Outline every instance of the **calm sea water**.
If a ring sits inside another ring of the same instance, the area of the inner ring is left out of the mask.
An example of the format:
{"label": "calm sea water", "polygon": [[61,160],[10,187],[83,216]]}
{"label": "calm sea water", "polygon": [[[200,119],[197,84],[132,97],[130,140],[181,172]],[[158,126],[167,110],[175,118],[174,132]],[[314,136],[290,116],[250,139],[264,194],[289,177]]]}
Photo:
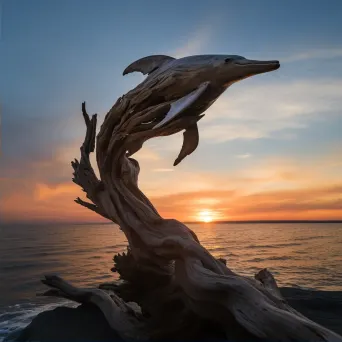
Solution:
{"label": "calm sea water", "polygon": [[[0,341],[11,331],[28,324],[37,313],[62,304],[72,306],[76,304],[57,299],[36,297],[36,293],[47,289],[39,282],[43,275],[49,273],[58,274],[78,286],[96,286],[100,283],[117,279],[117,275],[109,270],[113,266],[112,255],[126,250],[126,240],[122,232],[114,225],[27,226],[12,225],[0,227]],[[342,290],[342,224],[209,224],[190,224],[189,227],[195,231],[203,245],[215,256],[227,259],[227,265],[233,270],[241,274],[252,275],[262,268],[267,267],[274,275],[281,286],[298,286],[303,288],[333,290]]]}

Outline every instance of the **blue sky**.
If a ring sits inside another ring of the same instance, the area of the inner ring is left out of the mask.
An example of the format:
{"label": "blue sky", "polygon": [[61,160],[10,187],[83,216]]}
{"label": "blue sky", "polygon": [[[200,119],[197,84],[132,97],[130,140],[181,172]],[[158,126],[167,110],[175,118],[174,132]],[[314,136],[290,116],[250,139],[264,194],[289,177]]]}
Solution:
{"label": "blue sky", "polygon": [[[200,123],[200,144],[197,151],[171,172],[172,163],[181,146],[181,135],[148,142],[143,150],[137,156],[142,165],[141,185],[148,195],[158,198],[170,195],[172,191],[215,191],[223,186],[209,180],[225,180],[227,191],[239,189],[240,197],[263,191],[289,190],[342,184],[341,165],[331,167],[329,162],[340,159],[342,142],[342,1],[171,1],[47,0],[1,0],[0,80],[2,140],[1,177],[2,196],[10,201],[12,196],[22,194],[18,202],[33,198],[38,201],[32,210],[38,213],[38,208],[48,208],[50,201],[57,200],[57,196],[75,196],[75,190],[65,190],[61,195],[56,189],[70,182],[71,174],[68,160],[78,156],[78,146],[85,130],[80,115],[80,105],[83,100],[87,102],[89,112],[98,112],[100,122],[117,98],[138,84],[144,78],[138,74],[122,76],[122,71],[134,60],[152,54],[166,54],[177,57],[195,54],[237,54],[253,59],[279,59],[282,67],[274,73],[257,76],[234,85],[215,104]],[[298,181],[275,178],[266,172],[262,178],[265,182],[252,185],[248,192],[237,179],[237,175],[246,173],[247,179],[256,178],[262,168],[278,170],[282,173],[291,173]],[[10,204],[1,210],[8,219],[24,214]],[[41,200],[35,197],[42,183],[54,194]],[[314,178],[310,170],[316,170],[320,162],[326,165]],[[180,178],[185,180],[170,190],[170,182]],[[190,188],[187,176],[193,179],[194,172],[199,179]],[[328,216],[342,218],[341,212],[332,211]],[[215,209],[223,218],[230,215]],[[181,217],[191,217],[183,213]],[[168,212],[160,206],[162,212]]]}

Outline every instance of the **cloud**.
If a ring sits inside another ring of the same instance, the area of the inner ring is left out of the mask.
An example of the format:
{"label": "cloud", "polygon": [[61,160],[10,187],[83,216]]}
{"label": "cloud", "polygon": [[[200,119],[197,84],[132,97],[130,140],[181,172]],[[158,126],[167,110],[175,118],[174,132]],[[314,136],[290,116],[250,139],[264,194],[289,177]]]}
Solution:
{"label": "cloud", "polygon": [[333,186],[325,187],[302,188],[293,190],[273,191],[265,192],[247,195],[242,195],[235,191],[227,190],[206,191],[182,193],[173,195],[156,197],[152,198],[152,201],[161,212],[168,217],[176,216],[184,220],[189,220],[189,218],[198,218],[201,211],[206,210],[213,211],[218,214],[221,219],[231,220],[290,219],[342,219],[342,183]]}
{"label": "cloud", "polygon": [[[171,56],[175,58],[180,58],[198,54],[203,53],[211,39],[213,32],[213,26],[206,24],[202,24],[193,32],[186,36],[182,37],[182,41],[177,40],[175,43],[176,46],[182,46],[177,48],[174,48],[164,54]],[[142,82],[146,79],[146,75],[139,73],[135,73],[132,75],[128,75],[131,80],[128,84],[127,92],[130,88],[134,88],[138,84]],[[208,19],[207,22],[211,22]]]}
{"label": "cloud", "polygon": [[296,53],[283,58],[281,58],[281,61],[285,63],[297,62],[300,61],[316,59],[326,59],[341,58],[342,56],[342,48],[326,48],[324,49],[313,49],[306,51]]}
{"label": "cloud", "polygon": [[[324,151],[314,151],[309,155],[302,155],[298,157],[268,156],[261,158],[253,158],[253,162],[246,167],[238,169],[235,174],[230,174],[229,179],[241,189],[245,188],[247,194],[275,190],[293,190],[299,188],[311,188],[313,184],[319,185],[322,187],[328,187],[332,184],[338,184],[342,183],[342,175],[339,165],[336,165],[336,161],[341,152],[339,148],[334,149],[330,144]],[[255,179],[253,183],[246,181]]]}
{"label": "cloud", "polygon": [[288,214],[297,216],[300,214],[306,217],[312,216],[313,219],[320,218],[319,214],[323,212],[327,214],[321,217],[323,220],[332,216],[335,218],[342,218],[342,183],[333,186],[305,188],[259,193],[242,197],[234,202],[234,215],[250,215],[257,214],[259,218],[263,214],[266,219],[268,213],[280,217]]}
{"label": "cloud", "polygon": [[[339,161],[342,151],[339,146],[327,145],[324,149],[296,157],[272,155],[250,157],[246,158],[246,154],[242,154],[243,158],[233,158],[222,167],[201,169],[197,163],[195,168],[191,163],[185,163],[175,168],[170,167],[172,160],[173,152],[167,151],[160,155],[160,161],[141,161],[140,185],[143,191],[149,196],[171,195],[183,192],[206,191],[217,189],[232,190],[238,190],[240,194],[248,194],[277,189],[292,189],[300,187],[311,187],[313,183],[327,186],[331,183],[337,183],[342,182]],[[156,169],[175,170],[172,172],[155,172]],[[238,164],[233,167],[229,164],[234,162]]]}
{"label": "cloud", "polygon": [[71,183],[60,184],[56,185],[42,184],[38,183],[35,187],[35,199],[39,201],[49,200],[53,200],[53,198],[63,195],[68,194],[66,195],[72,194],[74,197],[77,192],[78,194],[78,189],[76,185],[70,182]]}
{"label": "cloud", "polygon": [[205,48],[209,42],[213,32],[213,29],[211,25],[203,25],[196,30],[192,35],[190,35],[183,46],[171,52],[170,51],[170,55],[176,58],[180,58],[184,57],[198,54],[202,52]]}
{"label": "cloud", "polygon": [[254,121],[255,122],[250,122],[248,126],[244,123],[236,122],[227,123],[223,122],[220,124],[214,124],[208,125],[201,130],[200,137],[208,143],[222,143],[228,141],[239,139],[252,140],[273,137],[273,133],[275,133],[287,129],[296,129],[305,128],[306,126],[302,124],[293,122],[275,121],[270,122]]}
{"label": "cloud", "polygon": [[[5,222],[97,222],[105,221],[100,216],[75,203],[74,199],[79,196],[83,196],[82,190],[71,182],[62,183],[53,185],[44,183],[35,183],[30,180],[14,181],[7,178],[7,183],[12,189],[12,191],[7,191],[6,195],[1,199],[0,212],[1,220]],[[3,182],[0,180],[0,186],[3,190]]]}
{"label": "cloud", "polygon": [[[299,131],[308,128],[313,122],[322,121],[327,121],[341,113],[342,99],[339,92],[342,87],[342,80],[332,79],[322,79],[308,80],[304,79],[295,81],[279,82],[270,82],[266,84],[258,84],[248,85],[247,81],[231,86],[205,113],[205,117],[199,122],[200,134],[200,141],[212,144],[221,143],[238,139],[253,140],[266,138],[281,139],[295,139]],[[181,133],[166,137],[156,138],[148,142],[150,149],[164,155],[167,151],[170,158],[180,150],[183,138]]]}
{"label": "cloud", "polygon": [[221,202],[228,198],[232,198],[236,193],[232,190],[219,191],[215,190],[202,190],[198,191],[192,191],[174,194],[151,197],[152,202],[164,217],[169,218],[176,217],[183,220],[189,220],[189,218],[194,217],[202,211],[210,209],[215,212],[218,217],[221,217]]}
{"label": "cloud", "polygon": [[[71,182],[72,174],[72,168],[70,163],[75,157],[79,158],[80,151],[79,150],[80,142],[68,143],[67,141],[56,144],[49,144],[47,140],[36,153],[21,156],[17,154],[18,158],[7,156],[1,160],[3,164],[1,168],[0,189],[0,216],[2,220],[9,221],[86,221],[92,220],[94,221],[102,219],[73,202],[76,197],[83,197],[84,195],[80,188]],[[21,147],[25,149],[25,144]]]}
{"label": "cloud", "polygon": [[212,178],[204,173],[192,171],[185,171],[177,170],[177,172],[157,172],[149,173],[147,169],[140,173],[140,187],[147,196],[157,196],[161,194],[175,194],[184,191],[188,192],[205,190],[209,189],[216,188],[218,182],[218,178]]}
{"label": "cloud", "polygon": [[141,149],[135,154],[134,153],[134,158],[139,159],[137,160],[152,161],[158,161],[161,159],[158,153],[144,144],[144,147]]}
{"label": "cloud", "polygon": [[250,158],[251,156],[252,155],[247,153],[245,154],[241,154],[236,156],[237,158],[242,159]]}
{"label": "cloud", "polygon": [[174,170],[175,169],[167,168],[159,168],[157,169],[153,169],[154,172],[173,172]]}
{"label": "cloud", "polygon": [[183,137],[183,133],[179,132],[170,136],[156,137],[146,143],[146,146],[149,146],[153,151],[157,151],[160,154],[166,155],[170,155],[170,156],[177,152],[179,152],[182,146]]}
{"label": "cloud", "polygon": [[[204,126],[200,133],[200,137],[210,143],[220,143],[231,140],[240,139],[280,138],[290,138],[288,130],[293,130],[292,134],[295,134],[296,130],[304,129],[312,122],[320,120],[324,121],[339,113],[342,107],[342,99],[340,92],[342,81],[334,79],[322,79],[314,81],[305,80],[282,83],[272,83],[265,85],[244,86],[244,92],[235,85],[208,110],[205,117],[200,121],[199,125]],[[282,136],[279,132],[286,130],[286,135]]]}
{"label": "cloud", "polygon": [[[217,217],[229,219],[290,218],[341,218],[341,190],[338,186],[342,182],[339,162],[342,151],[338,149],[332,153],[316,154],[315,158],[311,155],[302,159],[277,157],[260,158],[243,151],[234,158],[236,163],[243,163],[245,167],[235,170],[225,166],[223,171],[203,171],[186,163],[175,169],[169,167],[182,147],[182,132],[169,137],[157,138],[147,142],[134,157],[139,160],[141,167],[139,182],[141,188],[156,204],[162,215],[186,220],[197,215],[198,210],[215,210]],[[79,221],[84,220],[102,220],[99,216],[73,203],[75,197],[84,195],[78,187],[71,182],[72,172],[70,161],[75,157],[79,158],[79,146],[83,139],[84,127],[80,120],[79,112],[67,119],[59,117],[21,117],[9,114],[4,121],[4,156],[1,161],[0,181],[1,193],[0,215],[6,219]],[[330,120],[334,115],[339,114],[342,107],[340,92],[342,81],[334,79],[297,80],[292,82],[271,80],[270,84],[246,83],[235,85],[208,110],[204,119],[200,121],[200,140],[214,144],[236,139],[252,140],[270,137],[280,139],[293,139],[298,131],[306,128],[314,121]],[[197,54],[204,50],[211,38],[211,28],[203,26],[182,49],[176,50],[174,56]],[[312,57],[323,58],[322,51],[310,54],[293,56],[287,61]],[[336,56],[340,53],[336,50],[330,52]],[[337,185],[332,191],[332,184]]]}
{"label": "cloud", "polygon": [[[174,168],[166,167],[165,155],[159,155],[157,160],[148,158],[141,161],[141,172],[139,178],[140,189],[152,200],[163,217],[172,217],[186,221],[195,219],[200,211],[211,210],[217,219],[315,219],[342,218],[341,208],[342,177],[339,159],[342,151],[340,146],[329,146],[326,150],[314,156],[304,156],[300,158],[286,158],[279,156],[256,158],[243,158],[246,165],[242,168],[206,171],[189,167]],[[85,195],[80,188],[71,182],[71,168],[68,161],[74,154],[74,147],[67,149],[62,149],[56,154],[58,158],[29,164],[21,172],[21,176],[9,172],[0,178],[1,195],[0,215],[3,220],[74,221],[102,221],[101,217],[77,205],[73,201],[76,197]]]}

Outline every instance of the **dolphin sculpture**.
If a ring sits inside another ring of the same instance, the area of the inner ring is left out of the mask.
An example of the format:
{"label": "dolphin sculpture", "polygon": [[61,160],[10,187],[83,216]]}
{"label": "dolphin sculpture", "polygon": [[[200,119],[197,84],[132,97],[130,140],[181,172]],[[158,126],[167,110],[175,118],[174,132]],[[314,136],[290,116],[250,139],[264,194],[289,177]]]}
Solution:
{"label": "dolphin sculpture", "polygon": [[[238,55],[203,55],[191,56],[178,59],[164,55],[154,55],[142,58],[132,63],[124,70],[123,75],[134,72],[140,72],[148,76],[143,83],[146,86],[153,84],[168,77],[173,79],[179,83],[179,91],[176,95],[168,93],[167,87],[159,91],[161,97],[167,100],[171,100],[171,105],[165,116],[158,122],[154,125],[152,129],[156,129],[166,125],[181,116],[190,116],[197,117],[196,121],[183,128],[185,130],[182,148],[178,157],[174,162],[174,166],[180,163],[185,157],[193,152],[198,146],[199,138],[197,122],[202,113],[210,107],[227,88],[236,82],[255,75],[272,71],[280,67],[279,61],[275,60],[266,61],[250,60]],[[134,151],[130,151],[130,156],[142,147],[142,143],[138,143]],[[173,98],[168,98],[168,96],[173,96]]]}

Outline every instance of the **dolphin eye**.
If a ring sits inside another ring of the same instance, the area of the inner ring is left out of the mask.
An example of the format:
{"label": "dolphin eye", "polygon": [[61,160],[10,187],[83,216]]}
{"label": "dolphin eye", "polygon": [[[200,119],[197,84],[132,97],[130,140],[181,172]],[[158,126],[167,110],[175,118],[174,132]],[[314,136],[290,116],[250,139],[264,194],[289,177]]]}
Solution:
{"label": "dolphin eye", "polygon": [[230,58],[226,58],[225,61],[225,63],[228,63],[232,61],[234,59]]}

